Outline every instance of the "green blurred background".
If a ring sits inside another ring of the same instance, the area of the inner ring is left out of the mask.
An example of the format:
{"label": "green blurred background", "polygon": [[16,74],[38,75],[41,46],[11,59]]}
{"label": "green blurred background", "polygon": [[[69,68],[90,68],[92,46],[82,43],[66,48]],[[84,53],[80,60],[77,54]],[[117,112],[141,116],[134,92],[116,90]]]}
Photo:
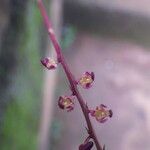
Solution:
{"label": "green blurred background", "polygon": [[1,7],[9,7],[4,11],[9,11],[8,16],[8,23],[4,28],[3,33],[5,37],[2,37],[1,47],[1,61],[6,62],[0,65],[1,83],[1,91],[0,95],[1,99],[1,116],[0,133],[1,137],[0,144],[0,150],[27,150],[25,149],[32,150],[36,149],[37,143],[37,138],[39,123],[39,119],[41,92],[42,70],[40,64],[41,53],[45,53],[40,49],[41,46],[39,41],[41,38],[40,36],[41,34],[39,29],[41,28],[41,18],[35,2],[31,1],[12,1],[8,3],[6,2],[1,2]]}

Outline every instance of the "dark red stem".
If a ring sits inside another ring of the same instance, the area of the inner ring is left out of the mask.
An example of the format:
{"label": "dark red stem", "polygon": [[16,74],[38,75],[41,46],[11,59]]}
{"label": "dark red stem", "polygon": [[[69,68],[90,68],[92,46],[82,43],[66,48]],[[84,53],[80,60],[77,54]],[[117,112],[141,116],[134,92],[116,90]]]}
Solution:
{"label": "dark red stem", "polygon": [[75,79],[68,66],[62,53],[61,48],[57,41],[48,16],[47,14],[44,6],[42,0],[38,0],[38,5],[41,12],[41,14],[44,20],[45,25],[48,31],[50,39],[51,40],[57,54],[57,58],[58,60],[61,64],[65,72],[70,84],[72,93],[76,96],[78,100],[80,105],[86,121],[88,129],[88,133],[95,143],[97,150],[102,150],[102,146],[99,143],[97,137],[95,133],[89,117],[89,113],[87,107],[87,106],[77,88],[77,85]]}

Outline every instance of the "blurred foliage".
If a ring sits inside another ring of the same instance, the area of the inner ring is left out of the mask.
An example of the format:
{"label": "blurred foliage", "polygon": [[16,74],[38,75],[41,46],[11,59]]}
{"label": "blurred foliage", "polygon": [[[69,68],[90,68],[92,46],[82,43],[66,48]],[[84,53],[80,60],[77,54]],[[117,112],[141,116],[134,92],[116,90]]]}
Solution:
{"label": "blurred foliage", "polygon": [[64,137],[62,136],[64,136],[62,132],[63,132],[63,128],[64,126],[62,122],[59,118],[55,118],[52,123],[51,127],[51,131],[50,144],[50,150],[54,150],[59,149],[59,144],[57,143],[60,143],[62,138]]}
{"label": "blurred foliage", "polygon": [[77,29],[73,26],[69,25],[67,27],[67,25],[63,27],[62,34],[62,38],[61,43],[60,43],[63,49],[67,49],[70,45],[72,45],[75,39],[77,33]]}
{"label": "blurred foliage", "polygon": [[21,44],[18,50],[19,67],[12,77],[12,81],[11,94],[12,99],[7,108],[4,119],[2,133],[2,137],[0,149],[3,150],[32,150],[36,149],[37,143],[39,121],[40,113],[39,108],[40,103],[41,91],[42,71],[40,64],[40,53],[39,49],[40,45],[39,39],[41,24],[41,19],[36,3],[29,1],[28,12],[26,16],[26,27],[25,32],[21,40]]}
{"label": "blurred foliage", "polygon": [[[17,52],[18,66],[11,78],[12,82],[11,89],[11,98],[10,102],[7,107],[4,118],[2,126],[2,138],[0,144],[1,144],[0,149],[3,150],[33,150],[37,149],[38,141],[38,132],[40,113],[40,108],[42,77],[42,73],[43,69],[39,61],[44,52],[40,51],[43,46],[45,35],[42,30],[42,26],[41,17],[39,11],[35,2],[29,0],[28,8],[26,16],[26,20],[25,29],[24,33],[20,40],[21,42]],[[59,143],[56,143],[60,140],[61,136],[62,125],[60,121],[56,119],[52,122],[51,145],[51,149],[55,149]],[[68,48],[73,42],[75,38],[76,33],[76,29],[71,26],[66,26],[63,31],[62,42],[61,44],[63,48]]]}

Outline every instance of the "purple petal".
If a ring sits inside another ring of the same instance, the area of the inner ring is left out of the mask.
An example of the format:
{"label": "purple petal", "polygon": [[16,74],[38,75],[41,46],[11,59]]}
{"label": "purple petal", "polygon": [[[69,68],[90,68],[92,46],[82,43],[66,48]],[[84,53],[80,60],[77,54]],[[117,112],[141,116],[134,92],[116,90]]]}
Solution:
{"label": "purple petal", "polygon": [[87,83],[84,88],[87,89],[88,89],[93,85],[91,83]]}
{"label": "purple petal", "polygon": [[105,119],[102,119],[98,122],[102,123],[105,123],[108,119],[106,117]]}
{"label": "purple petal", "polygon": [[112,110],[109,110],[109,116],[110,118],[114,115],[113,114]]}
{"label": "purple petal", "polygon": [[91,77],[94,82],[95,76],[94,72],[91,72]]}
{"label": "purple petal", "polygon": [[107,106],[103,104],[101,104],[100,107],[105,108],[107,108]]}

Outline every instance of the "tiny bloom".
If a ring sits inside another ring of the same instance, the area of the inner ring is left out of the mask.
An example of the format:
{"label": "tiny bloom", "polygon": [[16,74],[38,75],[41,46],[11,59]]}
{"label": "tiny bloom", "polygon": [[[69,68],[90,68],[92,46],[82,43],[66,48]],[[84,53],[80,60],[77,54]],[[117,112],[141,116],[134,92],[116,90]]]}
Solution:
{"label": "tiny bloom", "polygon": [[94,80],[94,73],[93,72],[89,73],[91,72],[85,72],[79,80],[78,82],[83,88],[87,89],[91,87]]}
{"label": "tiny bloom", "polygon": [[95,110],[89,110],[89,112],[91,115],[91,116],[95,117],[98,122],[103,123],[107,121],[109,116],[111,118],[113,114],[112,110],[107,109],[107,107],[105,105],[101,104],[98,108],[97,106]]}
{"label": "tiny bloom", "polygon": [[57,62],[56,62],[52,59],[48,57],[41,60],[42,65],[46,67],[47,69],[51,70],[56,69],[57,65]]}
{"label": "tiny bloom", "polygon": [[85,143],[80,145],[79,148],[79,150],[91,150],[93,146],[93,142],[91,141],[89,141]]}
{"label": "tiny bloom", "polygon": [[58,106],[62,109],[66,109],[68,113],[69,112],[72,111],[74,108],[74,101],[73,103],[75,96],[60,96],[58,102]]}

